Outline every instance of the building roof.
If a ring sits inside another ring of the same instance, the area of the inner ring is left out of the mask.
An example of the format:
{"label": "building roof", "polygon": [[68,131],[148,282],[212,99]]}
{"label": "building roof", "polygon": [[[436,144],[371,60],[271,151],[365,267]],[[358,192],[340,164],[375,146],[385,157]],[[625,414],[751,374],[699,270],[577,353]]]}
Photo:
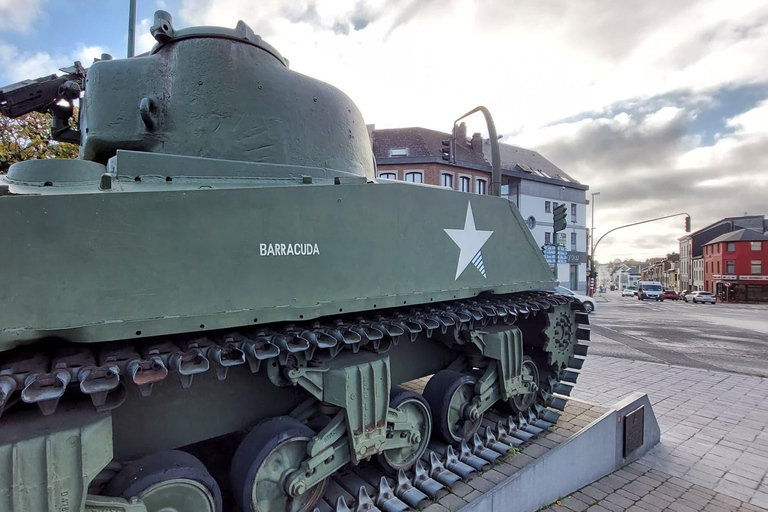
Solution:
{"label": "building roof", "polygon": [[[407,128],[385,129],[375,129],[372,134],[374,156],[377,162],[395,163],[385,160],[394,159],[408,163],[405,158],[417,159],[429,158],[442,161],[442,140],[450,139],[450,134],[419,127],[411,127]],[[472,150],[465,144],[458,142],[456,149],[456,160],[458,164],[465,163],[483,166],[488,166],[488,163],[483,155]],[[389,152],[392,148],[403,148],[408,150],[408,157],[392,157]]]}
{"label": "building roof", "polygon": [[[450,139],[451,134],[419,127],[387,129],[375,129],[374,125],[369,125],[375,160],[380,165],[401,165],[427,163],[449,164],[443,160],[442,141]],[[562,185],[586,191],[589,187],[578,182],[536,152],[505,144],[500,144],[500,151],[502,174],[530,180]],[[456,145],[456,163],[451,165],[487,172],[491,172],[490,140],[483,140],[483,152],[473,150],[471,139],[461,136]],[[404,154],[392,155],[392,149],[406,150]],[[489,149],[485,152],[485,145]]]}
{"label": "building roof", "polygon": [[[535,151],[507,144],[499,143],[501,166],[503,170],[518,170],[547,178],[555,179],[575,183],[580,183]],[[483,152],[486,160],[491,162],[491,149],[490,140],[484,138],[483,143]]]}
{"label": "building roof", "polygon": [[765,219],[765,215],[744,215],[746,216],[728,217],[722,219],[691,233],[677,239],[680,241],[690,238],[703,233],[713,228],[723,224],[729,223],[732,227],[744,228],[756,230],[763,228],[763,231],[768,231],[768,219]]}
{"label": "building roof", "polygon": [[750,229],[742,229],[727,233],[726,233],[704,244],[705,245],[709,245],[726,242],[747,241],[768,241],[768,236]]}

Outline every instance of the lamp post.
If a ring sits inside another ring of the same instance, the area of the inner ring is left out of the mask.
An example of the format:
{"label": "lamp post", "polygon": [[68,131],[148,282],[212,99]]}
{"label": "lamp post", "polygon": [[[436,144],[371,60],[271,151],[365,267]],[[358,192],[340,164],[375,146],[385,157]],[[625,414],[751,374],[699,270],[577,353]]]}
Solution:
{"label": "lamp post", "polygon": [[590,270],[589,291],[589,295],[593,297],[594,291],[594,285],[596,284],[594,276],[595,272],[594,264],[595,266],[594,253],[594,216],[595,206],[594,202],[596,196],[600,195],[600,192],[596,192],[591,194],[591,217],[590,240]]}

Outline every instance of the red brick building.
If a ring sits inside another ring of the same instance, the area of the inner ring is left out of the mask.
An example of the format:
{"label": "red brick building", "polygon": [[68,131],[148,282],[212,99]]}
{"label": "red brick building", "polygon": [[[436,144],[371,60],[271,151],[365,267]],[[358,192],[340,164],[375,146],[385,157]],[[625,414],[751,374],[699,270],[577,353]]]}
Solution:
{"label": "red brick building", "polygon": [[749,229],[740,229],[717,237],[704,245],[704,289],[713,292],[724,300],[753,301],[768,301],[768,236]]}

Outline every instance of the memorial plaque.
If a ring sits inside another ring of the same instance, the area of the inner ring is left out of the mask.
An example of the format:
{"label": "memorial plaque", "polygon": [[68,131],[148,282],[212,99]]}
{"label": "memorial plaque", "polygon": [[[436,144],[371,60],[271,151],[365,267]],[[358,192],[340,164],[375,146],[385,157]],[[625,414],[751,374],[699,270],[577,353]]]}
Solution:
{"label": "memorial plaque", "polygon": [[643,445],[644,437],[644,405],[627,414],[624,418],[624,448],[623,457],[625,458],[638,448]]}

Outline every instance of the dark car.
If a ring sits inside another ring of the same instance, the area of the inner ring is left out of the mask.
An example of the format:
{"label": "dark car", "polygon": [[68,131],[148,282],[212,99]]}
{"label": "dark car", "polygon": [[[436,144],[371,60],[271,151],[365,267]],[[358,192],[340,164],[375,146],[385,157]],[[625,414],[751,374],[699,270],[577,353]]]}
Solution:
{"label": "dark car", "polygon": [[678,300],[679,298],[678,293],[674,290],[664,290],[661,296],[665,299]]}

